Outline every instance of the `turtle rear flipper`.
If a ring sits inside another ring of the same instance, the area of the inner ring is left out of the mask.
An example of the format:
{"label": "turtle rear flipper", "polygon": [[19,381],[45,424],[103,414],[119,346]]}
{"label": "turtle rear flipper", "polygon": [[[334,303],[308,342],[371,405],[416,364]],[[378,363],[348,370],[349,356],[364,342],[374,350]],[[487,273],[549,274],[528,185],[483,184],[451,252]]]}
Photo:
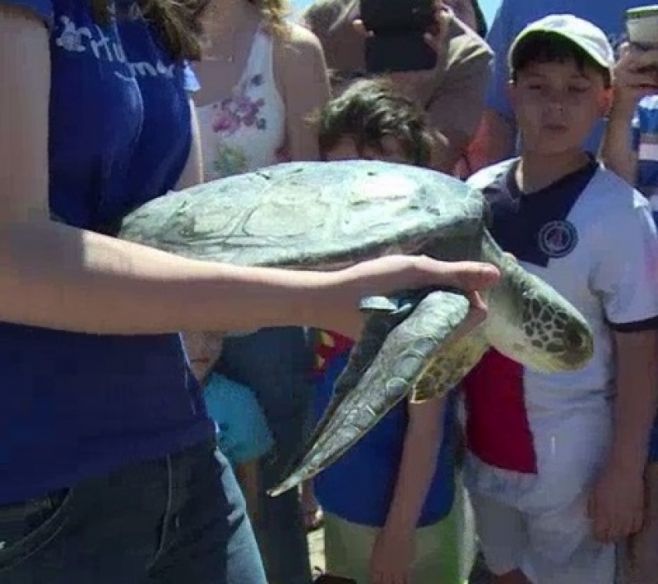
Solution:
{"label": "turtle rear flipper", "polygon": [[[461,326],[469,312],[469,300],[461,294],[436,290],[423,298],[410,315],[390,332],[363,375],[358,380],[352,390],[343,391],[335,398],[314,437],[310,448],[282,483],[270,491],[270,495],[277,495],[316,475],[342,455],[374,426],[387,412],[409,393],[427,369],[427,362],[437,353],[446,350],[461,337]],[[339,380],[337,387],[346,380],[347,370]],[[367,337],[368,329],[363,336]]]}
{"label": "turtle rear flipper", "polygon": [[438,356],[429,362],[425,370],[418,379],[411,391],[410,402],[415,403],[420,403],[446,393],[455,387],[461,380],[479,361],[490,346],[479,334],[469,334],[468,336],[457,341],[444,351],[442,350]]}

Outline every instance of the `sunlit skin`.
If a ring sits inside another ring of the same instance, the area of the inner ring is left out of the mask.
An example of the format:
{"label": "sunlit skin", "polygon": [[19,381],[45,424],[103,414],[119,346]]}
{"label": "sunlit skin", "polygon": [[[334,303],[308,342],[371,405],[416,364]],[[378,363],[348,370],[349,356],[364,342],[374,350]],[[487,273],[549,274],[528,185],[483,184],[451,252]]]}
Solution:
{"label": "sunlit skin", "polygon": [[610,103],[611,93],[605,86],[604,78],[595,68],[587,66],[580,69],[572,59],[564,62],[530,63],[519,72],[516,80],[510,83],[509,90],[510,99],[515,112],[523,143],[524,152],[530,155],[571,155],[582,150],[582,146],[597,120],[607,112]]}

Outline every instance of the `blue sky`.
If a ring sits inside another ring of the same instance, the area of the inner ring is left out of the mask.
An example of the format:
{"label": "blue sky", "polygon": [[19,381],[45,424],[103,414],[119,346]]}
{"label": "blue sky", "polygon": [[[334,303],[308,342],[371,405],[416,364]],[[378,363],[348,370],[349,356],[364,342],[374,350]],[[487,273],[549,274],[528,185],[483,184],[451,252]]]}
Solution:
{"label": "blue sky", "polygon": [[[501,0],[479,0],[479,3],[486,17],[488,22],[490,23]],[[299,9],[304,7],[312,2],[312,0],[290,0],[291,4],[295,9]]]}
{"label": "blue sky", "polygon": [[488,22],[490,23],[500,3],[500,0],[479,0],[479,4],[483,11]]}

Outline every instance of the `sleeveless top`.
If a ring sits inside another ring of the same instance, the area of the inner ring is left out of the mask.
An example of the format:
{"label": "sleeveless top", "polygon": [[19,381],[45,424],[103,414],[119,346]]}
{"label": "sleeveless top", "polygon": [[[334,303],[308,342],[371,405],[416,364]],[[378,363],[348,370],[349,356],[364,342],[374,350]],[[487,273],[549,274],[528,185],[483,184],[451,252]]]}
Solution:
{"label": "sleeveless top", "polygon": [[280,162],[280,152],[285,142],[285,105],[276,87],[273,69],[273,38],[261,25],[255,33],[245,69],[230,96],[197,108],[200,129],[205,180],[210,180],[254,170]]}
{"label": "sleeveless top", "polygon": [[[70,487],[84,479],[105,474],[124,465],[163,456],[212,437],[214,432],[197,385],[185,362],[178,334],[132,336],[80,334],[0,322],[0,505],[37,497],[55,489]],[[0,0],[32,11],[49,26],[51,66],[49,130],[49,195],[51,212],[63,222],[76,227],[111,233],[125,213],[134,207],[175,187],[190,150],[189,92],[196,83],[188,67],[172,60],[152,26],[142,17],[132,0],[115,0],[117,16],[101,26],[93,20],[87,0]]]}

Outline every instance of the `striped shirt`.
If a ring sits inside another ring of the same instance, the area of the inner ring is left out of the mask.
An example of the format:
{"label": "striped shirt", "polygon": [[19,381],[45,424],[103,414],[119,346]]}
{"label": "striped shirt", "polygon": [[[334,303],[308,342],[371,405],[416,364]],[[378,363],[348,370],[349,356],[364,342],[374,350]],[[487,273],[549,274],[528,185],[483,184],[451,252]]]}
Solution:
{"label": "striped shirt", "polygon": [[638,164],[636,182],[636,188],[649,198],[654,218],[658,221],[658,94],[643,99],[638,106],[633,123],[633,144],[638,156]]}

